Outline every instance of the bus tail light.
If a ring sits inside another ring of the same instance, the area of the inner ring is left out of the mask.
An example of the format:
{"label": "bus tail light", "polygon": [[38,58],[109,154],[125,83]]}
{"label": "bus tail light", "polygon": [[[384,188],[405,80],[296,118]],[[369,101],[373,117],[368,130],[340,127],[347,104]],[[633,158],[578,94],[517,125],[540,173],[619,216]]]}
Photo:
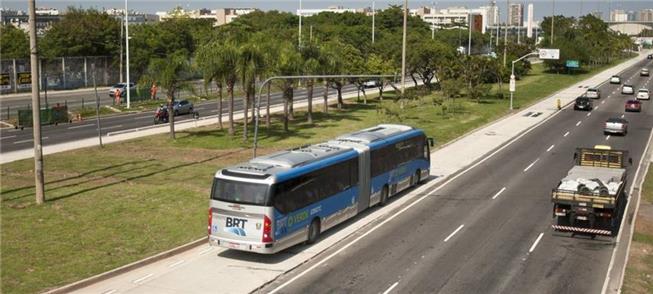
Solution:
{"label": "bus tail light", "polygon": [[272,223],[269,217],[265,215],[264,216],[263,231],[262,242],[266,243],[273,242],[272,233]]}
{"label": "bus tail light", "polygon": [[212,218],[212,208],[209,208],[208,213],[208,224],[207,228],[208,232],[208,235],[211,235]]}

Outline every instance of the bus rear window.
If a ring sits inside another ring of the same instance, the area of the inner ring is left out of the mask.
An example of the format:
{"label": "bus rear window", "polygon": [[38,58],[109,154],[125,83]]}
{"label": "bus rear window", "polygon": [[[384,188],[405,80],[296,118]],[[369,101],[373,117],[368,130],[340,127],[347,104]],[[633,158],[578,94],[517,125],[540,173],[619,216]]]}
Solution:
{"label": "bus rear window", "polygon": [[219,179],[215,178],[214,181],[211,196],[212,199],[217,200],[234,203],[258,205],[268,205],[269,201],[269,186],[265,184],[259,184]]}

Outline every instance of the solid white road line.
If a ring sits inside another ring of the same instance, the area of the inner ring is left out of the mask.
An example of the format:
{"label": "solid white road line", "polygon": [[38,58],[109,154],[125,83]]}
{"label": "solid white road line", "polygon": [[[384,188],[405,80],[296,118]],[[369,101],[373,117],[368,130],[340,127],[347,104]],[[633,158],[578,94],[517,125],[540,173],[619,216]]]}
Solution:
{"label": "solid white road line", "polygon": [[12,138],[16,137],[16,135],[11,135],[13,136],[9,136],[1,137],[0,140]]}
{"label": "solid white road line", "polygon": [[609,140],[610,136],[611,135],[607,135],[605,139],[605,140]]}
{"label": "solid white road line", "polygon": [[117,126],[103,127],[102,130],[106,130],[120,128],[124,126],[122,125],[115,125]]}
{"label": "solid white road line", "polygon": [[553,149],[555,145],[552,145],[545,151],[548,152]]}
{"label": "solid white road line", "polygon": [[523,170],[525,172],[529,170],[538,160],[539,162],[539,158],[534,161]]}
{"label": "solid white road line", "polygon": [[145,276],[140,278],[133,281],[132,282],[132,283],[137,284],[138,284],[153,276],[153,274],[151,273]]}
{"label": "solid white road line", "polygon": [[26,140],[16,141],[12,144],[19,144],[24,143],[31,142],[34,140],[32,139],[28,139]]}
{"label": "solid white road line", "polygon": [[464,227],[464,223],[463,225],[460,225],[457,229],[444,239],[444,242],[446,242],[451,238]]}
{"label": "solid white road line", "polygon": [[564,137],[568,136],[570,132],[568,131],[562,136]]}
{"label": "solid white road line", "polygon": [[586,115],[587,117],[591,116],[592,113],[590,112]]}
{"label": "solid white road line", "polygon": [[180,260],[174,263],[169,265],[168,267],[171,268],[176,266],[185,262],[184,260]]}
{"label": "solid white road line", "polygon": [[398,281],[396,282],[392,285],[385,291],[384,290],[383,294],[387,294],[391,291],[398,285]]}
{"label": "solid white road line", "polygon": [[87,127],[96,125],[94,124],[84,124],[86,125],[82,125],[69,127],[66,129],[75,129]]}
{"label": "solid white road line", "polygon": [[578,121],[576,124],[576,126],[579,126],[581,123],[581,121]]}
{"label": "solid white road line", "polygon": [[538,237],[531,247],[530,246],[529,253],[532,253],[540,241],[543,236],[543,233],[540,233]]}
{"label": "solid white road line", "polygon": [[622,113],[621,118],[624,118],[625,116],[625,114],[623,114]]}
{"label": "solid white road line", "polygon": [[203,255],[209,252],[214,248],[211,247],[209,247],[199,252],[199,255]]}
{"label": "solid white road line", "polygon": [[503,187],[502,189],[495,194],[492,198],[492,199],[496,199],[500,194],[506,190],[506,187]]}
{"label": "solid white road line", "polygon": [[117,290],[115,289],[111,289],[113,290],[108,290],[108,291],[101,293],[104,294],[112,294],[117,292]]}

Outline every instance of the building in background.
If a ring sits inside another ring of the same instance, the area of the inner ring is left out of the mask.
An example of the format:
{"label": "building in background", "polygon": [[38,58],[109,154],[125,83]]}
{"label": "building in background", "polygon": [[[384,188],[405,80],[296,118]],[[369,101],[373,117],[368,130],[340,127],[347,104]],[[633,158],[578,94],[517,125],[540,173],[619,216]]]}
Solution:
{"label": "building in background", "polygon": [[625,11],[620,9],[615,9],[617,10],[612,10],[610,13],[610,21],[613,22],[624,22],[628,20],[628,16],[626,12]]}
{"label": "building in background", "polygon": [[589,14],[599,19],[603,20],[603,12],[598,10],[592,10]]}
{"label": "building in background", "polygon": [[637,20],[639,21],[652,22],[653,22],[653,9],[644,9],[639,12]]}
{"label": "building in background", "polygon": [[634,11],[628,11],[626,12],[627,16],[627,21],[636,21],[637,17],[637,13]]}
{"label": "building in background", "polygon": [[155,12],[161,22],[172,18],[179,18],[206,19],[214,21],[214,26],[220,26],[231,22],[238,17],[255,11],[258,9],[252,8],[222,8],[210,10],[205,8],[196,10],[185,10],[179,6],[168,12]]}
{"label": "building in background", "polygon": [[[62,15],[57,9],[49,8],[37,8],[35,12],[36,16],[36,26],[37,34],[41,35],[51,27],[55,23],[61,21]],[[28,24],[29,16],[27,12],[19,10],[12,10],[0,8],[0,24],[5,25],[10,25],[23,30],[29,33],[29,26]]]}
{"label": "building in background", "polygon": [[475,9],[471,9],[464,7],[451,7],[443,9],[437,9],[429,7],[422,7],[410,10],[411,15],[420,17],[424,21],[428,23],[433,29],[441,29],[465,27],[471,22],[472,30],[485,33],[490,21],[490,15],[492,11],[491,6],[487,6]]}
{"label": "building in background", "polygon": [[[131,10],[129,11],[128,20],[129,24],[141,24],[155,22],[159,22],[159,16],[155,14],[148,14],[136,11]],[[124,21],[124,9],[110,8],[112,9],[105,9],[104,12],[108,14],[121,21]]]}
{"label": "building in background", "polygon": [[365,12],[361,9],[344,8],[343,6],[330,6],[325,9],[299,9],[296,11],[296,15],[300,15],[304,17],[307,17],[319,14],[325,12],[339,13],[343,13],[348,12],[355,13],[359,12],[361,13]]}
{"label": "building in background", "polygon": [[508,16],[509,22],[508,26],[522,26],[524,22],[524,8],[522,3],[511,3],[509,7]]}
{"label": "building in background", "polygon": [[533,36],[533,26],[534,18],[533,20],[534,14],[534,7],[532,3],[529,3],[527,7],[527,21],[526,25],[527,29],[526,34],[528,38],[532,38]]}

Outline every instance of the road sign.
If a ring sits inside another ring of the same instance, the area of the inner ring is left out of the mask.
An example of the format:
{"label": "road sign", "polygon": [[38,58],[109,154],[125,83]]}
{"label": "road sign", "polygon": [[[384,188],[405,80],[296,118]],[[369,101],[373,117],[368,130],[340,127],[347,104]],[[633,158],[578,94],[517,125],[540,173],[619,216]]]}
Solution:
{"label": "road sign", "polygon": [[542,59],[556,60],[559,59],[560,52],[559,49],[539,49],[539,58]]}
{"label": "road sign", "polygon": [[515,75],[511,75],[510,77],[509,90],[511,92],[515,92],[516,83],[515,79]]}
{"label": "road sign", "polygon": [[566,67],[569,68],[579,68],[579,61],[577,60],[566,60]]}

